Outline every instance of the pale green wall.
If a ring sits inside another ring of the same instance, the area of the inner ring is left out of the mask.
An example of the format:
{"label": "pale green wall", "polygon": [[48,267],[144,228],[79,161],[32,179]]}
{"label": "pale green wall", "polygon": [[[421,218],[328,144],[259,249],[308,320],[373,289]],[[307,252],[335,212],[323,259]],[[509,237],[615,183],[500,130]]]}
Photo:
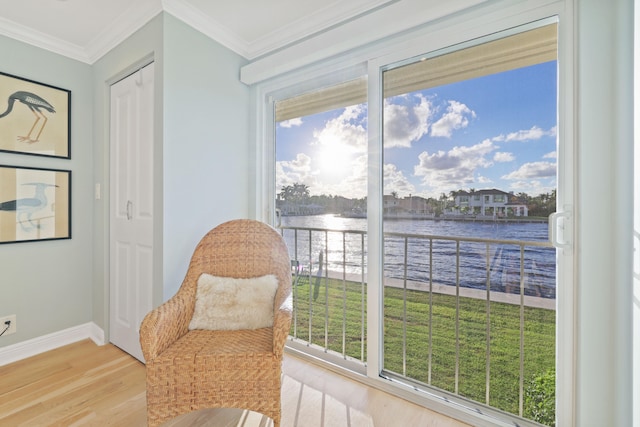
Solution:
{"label": "pale green wall", "polygon": [[250,93],[248,87],[239,82],[239,69],[247,61],[170,15],[165,14],[164,27],[164,228],[164,299],[172,296],[180,285],[185,275],[190,257],[200,238],[211,228],[226,220],[248,216],[248,194],[250,170],[248,166],[249,150],[249,117]]}
{"label": "pale green wall", "polygon": [[[66,240],[4,244],[0,245],[0,316],[16,314],[17,333],[0,338],[0,346],[9,345],[92,321],[91,297],[93,236],[92,197],[92,161],[93,157],[92,134],[92,112],[93,98],[90,66],[5,37],[0,37],[0,71],[71,90],[71,160],[14,154],[0,153],[0,164],[72,170],[72,239]],[[1,99],[0,109],[4,110],[7,99]],[[19,105],[14,108],[25,108]]]}
{"label": "pale green wall", "polygon": [[154,199],[156,219],[154,227],[154,306],[172,296],[180,285],[193,250],[201,236],[212,227],[227,219],[247,216],[248,192],[247,164],[248,150],[248,121],[249,89],[238,80],[238,71],[243,59],[167,13],[162,13],[94,64],[95,126],[94,135],[97,155],[94,160],[95,180],[103,185],[103,200],[96,202],[95,219],[95,264],[93,293],[94,321],[108,333],[109,288],[108,283],[108,220],[109,156],[108,133],[108,85],[152,59],[155,63],[155,134],[154,173],[155,177]]}
{"label": "pale green wall", "polygon": [[[156,243],[154,254],[155,269],[154,274],[156,283],[162,283],[162,147],[163,135],[162,128],[163,22],[162,15],[158,15],[143,27],[105,55],[93,65],[93,74],[94,108],[93,115],[94,125],[93,136],[96,155],[93,160],[94,174],[93,180],[102,186],[102,198],[94,203],[94,265],[92,295],[93,321],[104,330],[108,340],[109,290],[109,127],[109,86],[151,60],[155,61],[155,98],[156,110],[154,116],[154,137],[155,141],[154,166],[155,185],[154,194],[154,203],[156,214],[156,222],[154,226],[154,239]],[[154,289],[154,302],[159,303],[162,298],[161,286]]]}
{"label": "pale green wall", "polygon": [[[172,296],[180,285],[193,250],[201,236],[212,227],[228,219],[248,216],[249,172],[248,162],[249,88],[238,81],[239,68],[247,61],[168,14],[161,13],[91,66],[0,36],[0,52],[4,53],[1,71],[72,90],[72,160],[66,160],[0,153],[0,164],[32,166],[72,170],[72,202],[73,238],[69,240],[0,245],[0,316],[16,314],[18,333],[0,338],[0,348],[93,321],[108,334],[109,288],[108,284],[109,204],[109,85],[152,60],[155,64],[155,178],[154,201],[156,209],[155,241],[154,306]],[[101,199],[94,200],[94,186],[101,184]]]}

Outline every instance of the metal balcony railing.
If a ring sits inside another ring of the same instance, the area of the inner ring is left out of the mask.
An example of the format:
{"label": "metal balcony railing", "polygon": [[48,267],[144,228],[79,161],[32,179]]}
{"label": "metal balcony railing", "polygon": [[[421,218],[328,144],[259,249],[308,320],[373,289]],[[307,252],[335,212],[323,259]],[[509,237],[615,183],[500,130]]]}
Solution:
{"label": "metal balcony railing", "polygon": [[[555,325],[555,249],[546,241],[501,240],[469,237],[427,235],[384,232],[384,371],[391,376],[413,384],[425,385],[523,417],[526,382],[534,375],[554,367]],[[292,260],[294,312],[291,339],[363,365],[366,361],[366,247],[367,235],[365,231],[283,226],[281,230],[289,249]]]}
{"label": "metal balcony railing", "polygon": [[[285,239],[287,243],[292,261],[294,314],[291,335],[293,339],[302,341],[321,348],[324,352],[334,352],[344,358],[365,363],[366,339],[366,232],[322,229],[316,228],[281,227]],[[357,308],[347,306],[348,301],[352,302],[355,297],[358,301]]]}

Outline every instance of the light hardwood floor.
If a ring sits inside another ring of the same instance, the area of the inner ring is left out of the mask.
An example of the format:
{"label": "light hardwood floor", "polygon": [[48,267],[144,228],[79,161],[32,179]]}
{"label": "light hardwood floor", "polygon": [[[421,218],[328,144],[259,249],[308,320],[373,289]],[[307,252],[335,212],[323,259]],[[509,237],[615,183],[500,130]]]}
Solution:
{"label": "light hardwood floor", "polygon": [[[96,346],[93,342],[86,340],[7,365],[0,367],[0,426],[117,426],[128,427],[146,426],[146,415],[144,365],[112,345]],[[294,357],[286,355],[283,365],[282,427],[359,427],[392,426],[461,427],[466,425],[375,389],[370,388]],[[192,426],[243,426],[272,426],[271,421],[264,417],[239,411],[222,413],[210,410],[186,415],[168,423],[165,427]]]}

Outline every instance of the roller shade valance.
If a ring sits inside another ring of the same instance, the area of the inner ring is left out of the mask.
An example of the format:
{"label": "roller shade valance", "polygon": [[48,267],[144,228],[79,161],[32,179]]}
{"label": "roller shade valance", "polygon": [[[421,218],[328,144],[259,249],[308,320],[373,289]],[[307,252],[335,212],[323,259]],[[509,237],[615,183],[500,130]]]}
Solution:
{"label": "roller shade valance", "polygon": [[365,77],[357,79],[319,90],[276,102],[276,122],[292,119],[348,106],[366,102],[367,98],[367,81]]}
{"label": "roller shade valance", "polygon": [[550,61],[557,59],[557,24],[551,24],[546,26],[437,56],[386,71],[383,76],[385,98],[452,83],[507,71]]}
{"label": "roller shade valance", "polygon": [[[557,59],[557,24],[550,24],[538,28],[422,60],[385,71],[383,75],[384,98],[417,91],[456,82],[511,70],[550,61]],[[367,102],[367,81],[365,77],[275,102],[275,121],[278,122],[347,106]]]}

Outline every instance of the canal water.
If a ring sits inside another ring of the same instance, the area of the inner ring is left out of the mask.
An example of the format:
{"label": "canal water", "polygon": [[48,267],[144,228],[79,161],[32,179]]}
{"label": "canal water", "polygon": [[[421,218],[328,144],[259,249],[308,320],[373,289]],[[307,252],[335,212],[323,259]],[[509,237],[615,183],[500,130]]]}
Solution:
{"label": "canal water", "polygon": [[[545,242],[548,238],[548,228],[547,223],[513,222],[392,219],[384,221],[384,233],[401,233],[410,237],[385,236],[384,265],[385,277],[394,279],[437,284],[483,289],[489,284],[491,291],[518,293],[523,283],[525,295],[555,298],[556,268],[556,253],[554,248],[525,245],[521,247],[520,242]],[[330,231],[285,230],[284,235],[292,259],[298,260],[305,274],[317,275],[325,267],[333,275],[340,275],[344,272],[350,277],[366,277],[366,224],[366,218],[348,218],[329,214],[308,216],[288,216],[282,218],[282,227],[307,228]],[[473,238],[498,240],[502,242],[467,242],[463,238]],[[319,265],[321,255],[324,266]]]}

